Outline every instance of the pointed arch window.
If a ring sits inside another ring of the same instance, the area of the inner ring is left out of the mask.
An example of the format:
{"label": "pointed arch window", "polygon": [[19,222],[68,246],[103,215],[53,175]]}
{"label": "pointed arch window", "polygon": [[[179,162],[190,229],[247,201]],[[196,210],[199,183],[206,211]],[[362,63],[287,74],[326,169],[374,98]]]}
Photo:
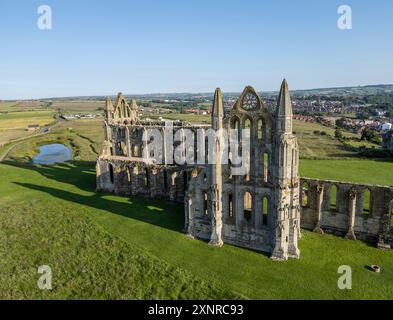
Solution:
{"label": "pointed arch window", "polygon": [[269,153],[266,151],[265,150],[263,157],[263,162],[264,178],[264,182],[268,183],[269,173]]}
{"label": "pointed arch window", "polygon": [[144,184],[145,187],[148,188],[150,187],[149,174],[149,170],[147,169],[145,169]]}
{"label": "pointed arch window", "polygon": [[252,217],[252,197],[251,193],[247,191],[247,192],[244,193],[243,201],[244,211],[244,218],[248,221],[250,221]]}
{"label": "pointed arch window", "polygon": [[245,137],[249,138],[251,137],[252,125],[251,119],[247,118],[246,118],[244,122],[244,139]]}
{"label": "pointed arch window", "polygon": [[184,191],[187,191],[188,189],[188,182],[189,180],[188,173],[189,172],[185,171],[183,173],[183,185]]}
{"label": "pointed arch window", "polygon": [[163,180],[164,180],[163,182],[164,186],[164,190],[167,190],[168,188],[168,177],[167,170],[164,170],[163,173]]}
{"label": "pointed arch window", "polygon": [[204,192],[203,197],[203,201],[204,199],[203,204],[204,204],[203,207],[203,212],[206,217],[208,214],[208,197],[207,192]]}
{"label": "pointed arch window", "polygon": [[262,222],[263,220],[263,225],[268,225],[268,221],[269,205],[269,201],[267,197],[268,196],[264,196],[263,198],[262,205],[262,212],[263,216]]}
{"label": "pointed arch window", "polygon": [[302,207],[308,207],[309,205],[309,194],[310,186],[308,182],[304,182],[301,187],[301,203]]}
{"label": "pointed arch window", "polygon": [[330,189],[330,210],[333,211],[337,211],[337,196],[338,190],[336,185],[332,185]]}
{"label": "pointed arch window", "polygon": [[114,181],[114,169],[112,164],[109,164],[109,171],[110,181],[113,185]]}
{"label": "pointed arch window", "polygon": [[132,180],[132,171],[130,167],[127,167],[127,174],[128,182],[130,183]]}
{"label": "pointed arch window", "polygon": [[258,140],[261,141],[263,140],[263,120],[261,119],[259,119],[257,123],[257,130],[258,136]]}
{"label": "pointed arch window", "polygon": [[367,215],[371,213],[371,193],[370,189],[366,188],[364,191],[363,196],[363,214],[365,214]]}

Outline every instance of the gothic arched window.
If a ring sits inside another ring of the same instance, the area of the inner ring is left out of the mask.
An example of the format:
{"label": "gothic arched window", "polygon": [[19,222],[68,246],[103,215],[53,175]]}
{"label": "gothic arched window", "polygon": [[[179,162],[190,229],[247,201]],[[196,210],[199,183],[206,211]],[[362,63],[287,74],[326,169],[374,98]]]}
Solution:
{"label": "gothic arched window", "polygon": [[330,210],[335,211],[337,211],[337,190],[338,190],[336,185],[332,185],[332,187],[330,189]]}
{"label": "gothic arched window", "polygon": [[252,216],[252,196],[250,192],[246,192],[245,191],[243,200],[244,212],[244,218],[248,221],[250,221]]}
{"label": "gothic arched window", "polygon": [[366,214],[370,214],[371,210],[371,193],[369,189],[367,187],[364,191],[363,198],[363,213]]}
{"label": "gothic arched window", "polygon": [[263,216],[262,222],[263,220],[263,225],[268,225],[268,220],[269,206],[269,202],[267,196],[263,197],[262,206],[262,212]]}

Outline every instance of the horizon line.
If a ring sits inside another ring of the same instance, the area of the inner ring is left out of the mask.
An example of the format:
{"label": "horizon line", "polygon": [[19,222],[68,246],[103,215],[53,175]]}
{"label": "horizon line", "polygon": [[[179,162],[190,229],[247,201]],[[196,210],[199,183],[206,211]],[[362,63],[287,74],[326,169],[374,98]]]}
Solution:
{"label": "horizon line", "polygon": [[[101,97],[115,97],[119,93],[108,95],[73,95],[67,96],[45,97],[35,98],[17,99],[19,98],[11,99],[0,99],[0,101],[4,102],[11,101],[38,101],[43,100],[66,99],[78,98]],[[291,89],[288,91],[296,92],[303,91],[326,90],[338,89],[370,87],[387,86],[393,86],[393,83],[382,83],[378,84],[356,85],[351,85],[335,87],[323,87],[300,89]],[[122,94],[125,96],[144,96],[167,95],[183,95],[187,94],[200,95],[214,95],[214,89],[213,91],[199,92],[174,92],[163,92],[141,93],[132,93]],[[275,90],[261,91],[255,90],[259,93],[266,93],[270,94],[279,92],[279,90]],[[238,94],[242,91],[229,91],[227,92],[223,91],[223,94]]]}

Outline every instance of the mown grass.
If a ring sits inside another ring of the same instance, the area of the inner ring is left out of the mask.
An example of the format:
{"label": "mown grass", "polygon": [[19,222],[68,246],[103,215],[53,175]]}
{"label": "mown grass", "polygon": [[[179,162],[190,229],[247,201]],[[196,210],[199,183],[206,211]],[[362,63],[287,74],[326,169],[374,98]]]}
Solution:
{"label": "mown grass", "polygon": [[314,160],[300,159],[300,175],[305,177],[332,180],[368,184],[386,185],[391,186],[393,185],[393,161],[355,159],[351,160]]}
{"label": "mown grass", "polygon": [[[2,229],[5,237],[1,252],[5,272],[0,283],[0,292],[7,293],[12,292],[13,297],[44,297],[48,298],[81,297],[134,297],[130,291],[133,286],[141,286],[135,297],[153,297],[170,298],[177,297],[180,289],[176,289],[174,295],[166,288],[166,277],[182,282],[174,270],[180,270],[185,274],[184,285],[191,279],[197,279],[202,285],[193,289],[193,294],[178,297],[230,297],[280,299],[320,298],[325,299],[355,299],[360,298],[383,299],[393,298],[393,253],[375,249],[360,241],[356,242],[329,235],[319,235],[304,231],[300,243],[301,259],[281,263],[273,262],[264,254],[227,245],[222,248],[212,248],[202,241],[188,239],[181,231],[183,224],[183,206],[161,201],[144,198],[126,198],[104,193],[95,194],[95,174],[92,165],[80,162],[54,166],[43,166],[21,165],[13,163],[0,165],[0,188]],[[42,264],[53,265],[60,282],[53,293],[37,293],[34,283],[38,278],[36,267]],[[342,291],[337,288],[337,268],[344,264],[353,267],[353,290]],[[138,255],[142,252],[151,263],[168,272],[148,271],[132,276],[135,272],[130,255]],[[383,268],[383,273],[376,275],[366,269],[369,264],[380,264]],[[144,287],[154,284],[158,285],[157,294],[148,295]],[[106,238],[88,224],[89,219],[106,232]],[[120,247],[104,244],[111,242],[110,238],[118,239]],[[14,283],[14,291],[10,291]],[[207,284],[211,284],[210,292]]]}
{"label": "mown grass", "polygon": [[[14,204],[10,207],[2,207],[0,213],[0,271],[0,299],[152,299],[188,299],[237,298],[217,283],[209,283],[182,269],[174,267],[120,239],[109,235],[86,217],[85,213],[86,209],[81,206],[76,210],[63,202],[47,200],[32,200]],[[47,265],[51,267],[53,275],[52,291],[39,290],[37,286],[38,275],[37,268],[42,265]]]}
{"label": "mown grass", "polygon": [[[183,206],[167,202],[139,197],[128,198],[105,193],[94,193],[95,181],[94,162],[82,162],[81,160],[95,161],[96,154],[91,145],[99,145],[102,140],[102,125],[99,121],[92,123],[88,120],[63,123],[49,135],[33,139],[28,143],[19,145],[10,155],[9,162],[0,166],[0,228],[4,232],[0,247],[0,271],[0,293],[3,297],[26,298],[201,298],[312,299],[393,299],[393,252],[380,251],[360,241],[350,241],[335,236],[314,234],[303,230],[303,238],[300,242],[301,259],[281,263],[273,262],[264,254],[227,245],[222,248],[212,248],[202,241],[188,239],[181,231],[183,227]],[[301,175],[316,178],[384,184],[393,181],[393,162],[354,160],[300,160]],[[26,163],[34,154],[37,144],[56,142],[73,143],[77,161],[53,166],[34,166]],[[37,266],[49,263],[54,269],[54,289],[51,293],[36,290]],[[344,291],[337,289],[337,270],[340,265],[350,265],[353,272],[353,290]],[[383,269],[381,274],[371,273],[366,267],[372,264],[380,264]]]}

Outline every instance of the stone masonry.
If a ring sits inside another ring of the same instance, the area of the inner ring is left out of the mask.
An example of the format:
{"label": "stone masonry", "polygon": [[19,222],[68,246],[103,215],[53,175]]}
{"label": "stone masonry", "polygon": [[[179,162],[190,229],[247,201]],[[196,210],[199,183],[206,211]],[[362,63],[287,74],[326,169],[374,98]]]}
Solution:
{"label": "stone masonry", "polygon": [[[181,121],[150,121],[139,119],[136,101],[127,102],[123,95],[119,94],[114,104],[107,98],[105,120],[105,139],[101,154],[97,161],[97,189],[127,195],[141,195],[184,203],[185,213],[184,232],[190,237],[208,240],[210,245],[221,246],[226,243],[269,253],[274,260],[285,260],[289,258],[299,258],[298,241],[301,237],[300,227],[321,233],[329,232],[355,240],[359,239],[376,242],[380,248],[389,248],[392,243],[391,217],[393,213],[393,188],[350,184],[340,182],[313,180],[299,177],[299,147],[292,129],[292,110],[287,81],[282,82],[276,112],[269,112],[257,92],[251,87],[247,86],[229,113],[224,113],[221,89],[216,89],[212,110],[212,126],[196,125]],[[173,158],[173,151],[180,142],[167,143],[167,138],[183,137],[185,128],[192,131],[195,148],[191,151],[196,159],[214,157],[213,164],[197,163],[178,165]],[[157,129],[164,138],[158,151],[149,149],[149,142],[144,133],[150,129]],[[248,168],[244,175],[235,174],[234,154],[240,154],[247,160]],[[239,150],[224,148],[224,139],[235,131],[239,131]],[[199,130],[204,133],[202,140],[214,144],[215,153],[206,147],[196,147]],[[164,161],[158,164],[151,160],[155,152],[159,152]],[[218,133],[211,142],[207,139],[209,128]],[[249,150],[243,150],[243,142],[249,139]],[[223,162],[224,154],[232,161]],[[364,198],[370,202],[366,207]],[[365,189],[370,191],[365,197]]]}

